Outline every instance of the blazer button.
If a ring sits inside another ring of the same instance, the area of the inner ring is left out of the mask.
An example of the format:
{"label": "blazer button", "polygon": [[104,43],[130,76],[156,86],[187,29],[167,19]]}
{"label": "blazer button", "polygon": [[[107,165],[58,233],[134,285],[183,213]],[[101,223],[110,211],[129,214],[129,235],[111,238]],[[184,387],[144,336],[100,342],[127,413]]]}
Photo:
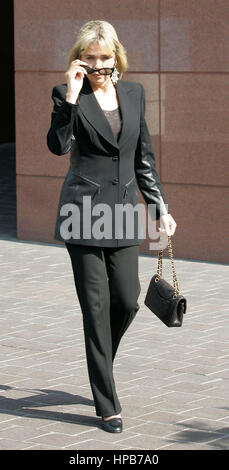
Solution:
{"label": "blazer button", "polygon": [[119,181],[118,178],[115,178],[112,182],[113,185],[118,184]]}

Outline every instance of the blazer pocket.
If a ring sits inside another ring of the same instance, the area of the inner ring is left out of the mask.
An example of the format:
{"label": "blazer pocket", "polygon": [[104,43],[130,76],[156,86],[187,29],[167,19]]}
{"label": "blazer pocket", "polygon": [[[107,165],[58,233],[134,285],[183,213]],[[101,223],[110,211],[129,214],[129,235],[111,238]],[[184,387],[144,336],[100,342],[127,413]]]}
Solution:
{"label": "blazer pocket", "polygon": [[100,184],[92,180],[88,177],[84,175],[80,174],[75,174],[76,182],[75,186],[76,194],[76,201],[78,200],[78,196],[80,196],[80,198],[84,196],[91,196],[92,200],[98,194],[100,194],[101,186]]}
{"label": "blazer pocket", "polygon": [[[124,190],[123,197],[124,199],[127,198],[128,192],[133,198],[133,195],[138,196],[136,183],[135,185],[133,184],[137,182],[136,181],[136,179],[134,175],[124,186]],[[133,192],[134,189],[134,194]]]}

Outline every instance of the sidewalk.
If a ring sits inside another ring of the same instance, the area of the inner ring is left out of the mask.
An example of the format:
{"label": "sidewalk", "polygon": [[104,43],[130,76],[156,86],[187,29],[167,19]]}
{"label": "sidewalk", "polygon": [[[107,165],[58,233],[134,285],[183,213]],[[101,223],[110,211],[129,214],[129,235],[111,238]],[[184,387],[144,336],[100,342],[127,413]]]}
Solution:
{"label": "sidewalk", "polygon": [[[76,295],[69,255],[64,247],[55,245],[20,241],[13,238],[0,240],[0,397],[0,449],[72,449],[76,450],[115,449],[187,449],[229,449],[229,322],[228,285],[229,267],[225,265],[174,259],[181,292],[187,297],[187,310],[182,328],[170,329],[163,325],[144,304],[144,298],[151,276],[156,271],[157,261],[156,257],[140,256],[139,260],[142,291],[139,298],[140,310],[121,341],[114,365],[114,373],[118,395],[121,401],[124,430],[121,434],[110,434],[100,428],[100,418],[96,416],[87,372],[81,312]],[[163,274],[168,281],[172,282],[170,260],[163,258]]]}

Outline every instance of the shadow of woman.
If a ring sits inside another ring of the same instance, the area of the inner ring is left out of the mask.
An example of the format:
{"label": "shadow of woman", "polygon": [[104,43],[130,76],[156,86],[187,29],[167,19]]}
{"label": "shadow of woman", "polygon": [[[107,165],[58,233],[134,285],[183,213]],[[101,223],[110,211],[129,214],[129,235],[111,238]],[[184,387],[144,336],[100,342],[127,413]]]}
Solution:
{"label": "shadow of woman", "polygon": [[94,401],[90,399],[58,390],[40,389],[25,389],[2,385],[0,385],[0,390],[11,391],[15,392],[20,391],[30,392],[30,395],[22,398],[12,398],[4,396],[0,393],[0,414],[6,414],[37,419],[44,419],[84,425],[89,426],[97,426],[100,422],[100,418],[96,416],[94,417],[54,410],[44,410],[39,408],[47,406],[73,405],[71,404],[80,405],[81,404],[90,406],[94,406]]}

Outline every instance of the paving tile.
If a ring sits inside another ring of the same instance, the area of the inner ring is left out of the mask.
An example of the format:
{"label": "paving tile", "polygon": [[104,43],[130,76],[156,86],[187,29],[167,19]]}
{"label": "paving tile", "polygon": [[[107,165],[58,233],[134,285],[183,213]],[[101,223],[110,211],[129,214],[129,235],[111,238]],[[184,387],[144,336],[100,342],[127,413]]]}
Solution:
{"label": "paving tile", "polygon": [[148,449],[152,450],[157,449],[162,446],[171,443],[165,438],[159,438],[159,437],[142,434],[138,434],[138,435],[131,437],[129,437],[124,440],[124,438],[116,439],[114,441],[115,444],[120,444],[120,443],[128,445],[130,445],[136,449]]}
{"label": "paving tile", "polygon": [[10,422],[8,423],[14,424],[14,423],[18,418],[19,420],[18,416],[13,415],[9,413],[5,412],[1,410],[0,411],[0,421],[2,427],[4,422],[4,424]]}
{"label": "paving tile", "polygon": [[[151,422],[144,421],[140,424],[135,424],[131,423],[133,425],[128,426],[128,422],[125,418],[125,428],[129,431],[151,436],[160,437],[166,436],[180,430],[182,425],[176,424],[160,423],[151,421]],[[187,427],[188,429],[189,424],[188,422]],[[182,426],[184,428],[183,423]]]}
{"label": "paving tile", "polygon": [[16,426],[6,429],[0,430],[0,439],[9,439],[16,440],[20,435],[20,440],[23,441],[30,440],[34,438],[38,437],[42,435],[42,431],[36,428],[27,427],[23,426],[19,426],[15,425]]}
{"label": "paving tile", "polygon": [[37,444],[38,445],[33,445],[33,444],[26,442],[28,443],[24,443],[24,448],[23,446],[22,450],[41,450],[41,445]]}
{"label": "paving tile", "polygon": [[166,435],[167,439],[171,440],[174,442],[181,441],[179,442],[188,443],[190,442],[195,443],[205,443],[217,440],[221,437],[223,438],[226,436],[221,435],[218,433],[211,431],[196,430],[190,429],[186,429],[184,430],[179,432],[168,434]]}
{"label": "paving tile", "polygon": [[92,450],[123,450],[127,448],[125,445],[119,444],[110,443],[105,441],[93,439],[89,439],[87,440],[81,440],[81,442],[64,447],[65,450]]}
{"label": "paving tile", "polygon": [[80,434],[78,433],[84,434],[93,430],[97,430],[99,423],[99,419],[98,422],[93,419],[93,420],[86,422],[86,420],[81,420],[81,422],[75,423],[69,423],[65,421],[46,424],[45,424],[39,428],[42,432],[46,433],[49,432],[64,433],[68,435],[73,436]]}
{"label": "paving tile", "polygon": [[204,418],[187,418],[177,423],[177,425],[180,429],[185,426],[190,429],[208,431],[214,431],[221,434],[226,435],[224,436],[229,435],[229,425],[221,420],[215,420]]}
{"label": "paving tile", "polygon": [[[0,450],[23,450],[27,445],[28,447],[29,443],[21,442],[19,437],[19,435],[17,440],[5,439],[0,439]],[[32,446],[32,443],[31,444]]]}
{"label": "paving tile", "polygon": [[76,443],[82,440],[82,435],[71,436],[63,433],[49,432],[50,433],[45,433],[37,437],[31,438],[28,440],[31,442],[36,442],[34,443],[53,445],[60,447],[58,448],[63,448],[69,445],[78,444]]}
{"label": "paving tile", "polygon": [[224,450],[228,450],[229,446],[229,440],[228,436],[226,437],[222,437],[213,441],[209,442],[209,446],[213,447],[211,448],[213,449]]}
{"label": "paving tile", "polygon": [[159,446],[158,450],[182,450],[186,451],[191,450],[191,451],[200,450],[214,450],[214,448],[209,445],[206,444],[206,445],[199,443],[193,443],[195,442],[187,443],[178,442],[174,444],[167,444],[166,446],[160,447]]}
{"label": "paving tile", "polygon": [[180,412],[180,416],[185,417],[189,416],[190,417],[191,415],[197,417],[203,418],[214,419],[218,420],[224,418],[229,420],[229,408],[224,410],[222,409],[211,407],[202,407],[191,410],[185,410]]}
{"label": "paving tile", "polygon": [[170,411],[167,412],[163,410],[162,411],[154,410],[156,411],[146,414],[143,415],[141,419],[143,420],[143,419],[148,422],[153,422],[164,423],[173,424],[178,422],[181,418],[179,414],[178,413],[168,412]]}

